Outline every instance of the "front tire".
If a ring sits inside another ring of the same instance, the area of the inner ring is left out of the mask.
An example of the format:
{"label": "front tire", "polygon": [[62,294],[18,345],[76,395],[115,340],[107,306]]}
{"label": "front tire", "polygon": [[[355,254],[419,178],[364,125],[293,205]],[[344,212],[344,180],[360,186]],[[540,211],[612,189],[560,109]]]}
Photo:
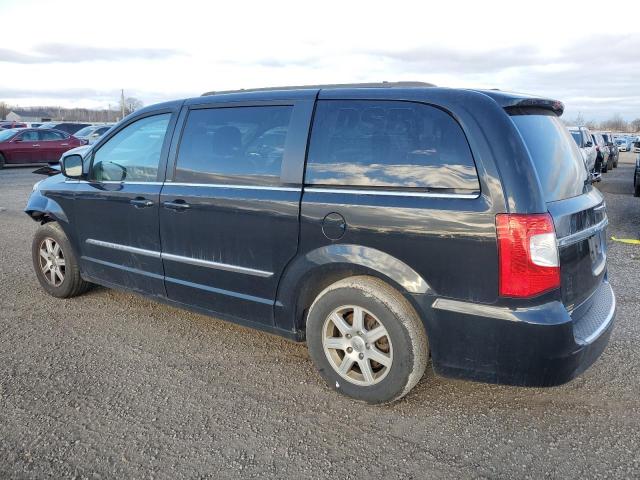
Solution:
{"label": "front tire", "polygon": [[353,398],[373,404],[389,403],[406,395],[417,383],[424,373],[429,358],[429,346],[422,321],[407,300],[397,291],[382,281],[373,277],[359,276],[338,281],[320,293],[310,308],[307,319],[307,342],[310,355],[321,375],[330,387]]}
{"label": "front tire", "polygon": [[34,236],[32,244],[32,257],[34,269],[41,287],[49,294],[58,298],[69,298],[82,294],[89,288],[90,284],[81,278],[77,258],[65,233],[57,223],[49,222],[39,227]]}
{"label": "front tire", "polygon": [[5,164],[5,158],[1,152],[0,154],[0,170],[4,168]]}

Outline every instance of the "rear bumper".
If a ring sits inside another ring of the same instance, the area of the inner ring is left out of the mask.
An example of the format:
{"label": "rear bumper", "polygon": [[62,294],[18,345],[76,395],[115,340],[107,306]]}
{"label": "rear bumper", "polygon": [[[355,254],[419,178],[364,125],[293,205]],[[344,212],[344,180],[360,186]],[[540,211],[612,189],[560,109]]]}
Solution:
{"label": "rear bumper", "polygon": [[425,321],[430,340],[434,370],[443,376],[492,383],[523,386],[552,386],[566,383],[583,372],[596,361],[606,347],[613,327],[616,310],[615,297],[609,283],[605,281],[583,306],[569,313],[561,302],[551,302],[540,306],[523,309],[511,309],[443,299],[438,299],[432,303],[430,319]]}

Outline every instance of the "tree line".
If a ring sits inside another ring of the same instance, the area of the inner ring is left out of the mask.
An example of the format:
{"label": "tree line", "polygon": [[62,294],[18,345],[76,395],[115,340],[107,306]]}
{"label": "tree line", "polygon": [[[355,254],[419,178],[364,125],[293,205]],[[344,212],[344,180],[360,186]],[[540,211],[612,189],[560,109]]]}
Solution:
{"label": "tree line", "polygon": [[[117,108],[105,109],[67,108],[52,106],[38,106],[22,107],[10,105],[0,100],[0,120],[5,120],[7,115],[11,112],[14,112],[22,117],[57,120],[64,121],[99,122],[116,122],[122,118],[122,105],[113,105]],[[144,106],[143,102],[136,98],[132,97],[127,97],[124,102],[124,112],[125,116]]]}
{"label": "tree line", "polygon": [[621,115],[616,114],[606,120],[602,121],[586,120],[580,112],[574,119],[563,119],[565,124],[575,126],[585,126],[591,130],[603,130],[615,132],[620,132],[633,133],[640,132],[640,118],[637,118],[631,121],[626,121]]}

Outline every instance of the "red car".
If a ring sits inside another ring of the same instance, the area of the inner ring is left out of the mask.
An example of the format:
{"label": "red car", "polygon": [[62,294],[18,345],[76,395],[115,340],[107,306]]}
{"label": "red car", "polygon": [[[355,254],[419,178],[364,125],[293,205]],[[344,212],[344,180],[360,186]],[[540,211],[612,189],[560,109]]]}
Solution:
{"label": "red car", "polygon": [[7,164],[53,163],[57,163],[64,152],[84,144],[85,142],[58,130],[50,129],[9,129],[0,131],[0,168]]}

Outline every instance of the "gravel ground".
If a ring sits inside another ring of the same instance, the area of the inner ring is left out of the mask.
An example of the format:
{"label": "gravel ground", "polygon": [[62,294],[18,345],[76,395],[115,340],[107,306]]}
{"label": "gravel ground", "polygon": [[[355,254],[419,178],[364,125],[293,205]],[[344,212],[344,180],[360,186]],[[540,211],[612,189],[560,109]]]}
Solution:
{"label": "gravel ground", "polygon": [[[638,291],[640,283],[640,246],[609,242],[609,273],[619,304],[617,323],[608,348],[592,369],[565,386],[547,389],[530,389],[477,384],[436,377],[430,370],[408,397],[390,406],[376,407],[356,403],[327,389],[315,372],[304,345],[155,303],[131,294],[96,288],[80,298],[60,300],[45,296],[32,273],[29,244],[36,225],[21,212],[36,179],[29,168],[0,170],[0,477],[15,478],[289,478],[429,478],[523,478],[640,477],[640,313]],[[599,187],[605,192],[610,219],[610,235],[637,239],[640,232],[640,199],[632,197],[633,154],[625,154],[618,169],[605,175]]]}

